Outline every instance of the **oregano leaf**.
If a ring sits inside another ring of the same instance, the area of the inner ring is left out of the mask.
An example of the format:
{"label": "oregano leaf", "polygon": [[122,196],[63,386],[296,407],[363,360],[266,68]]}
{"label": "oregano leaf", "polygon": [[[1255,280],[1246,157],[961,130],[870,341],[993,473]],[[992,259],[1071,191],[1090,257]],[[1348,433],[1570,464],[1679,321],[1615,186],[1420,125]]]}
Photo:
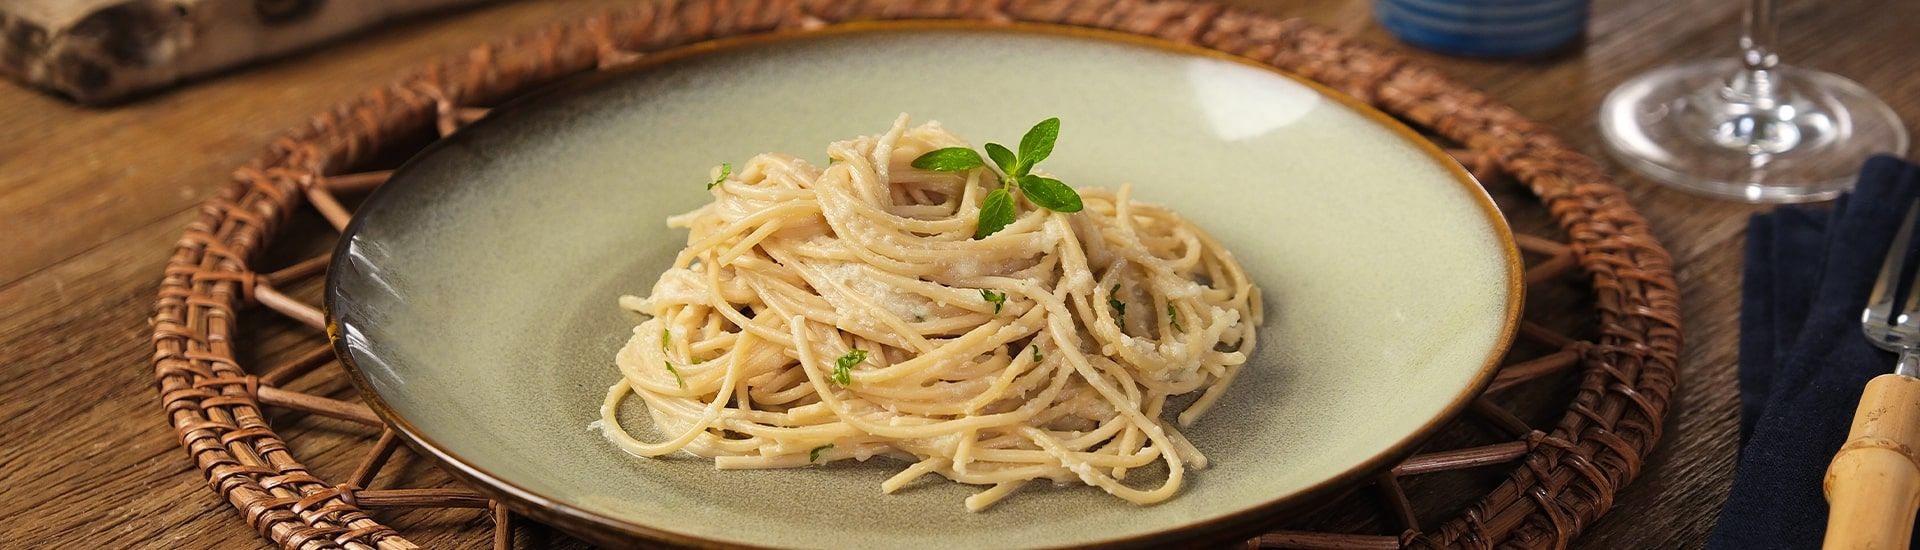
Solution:
{"label": "oregano leaf", "polygon": [[1001,145],[996,143],[987,143],[984,147],[989,156],[1004,174],[1013,175],[1015,172],[1017,159],[1013,152]]}
{"label": "oregano leaf", "polygon": [[912,161],[911,166],[921,169],[944,172],[953,172],[967,170],[984,166],[985,162],[974,150],[964,147],[948,147],[927,152]]}
{"label": "oregano leaf", "polygon": [[1023,137],[1020,144],[1018,157],[1022,166],[1029,168],[1046,159],[1051,153],[1059,133],[1060,120],[1056,117],[1044,120],[1034,126]]}
{"label": "oregano leaf", "polygon": [[1015,215],[1014,204],[1010,195],[1004,187],[992,191],[987,195],[983,203],[975,233],[974,240],[983,239],[988,236],[999,231],[1014,221]]}
{"label": "oregano leaf", "polygon": [[1019,185],[1026,198],[1035,204],[1052,211],[1067,213],[1080,212],[1083,208],[1082,199],[1076,191],[1058,180],[1029,174],[1018,178]]}

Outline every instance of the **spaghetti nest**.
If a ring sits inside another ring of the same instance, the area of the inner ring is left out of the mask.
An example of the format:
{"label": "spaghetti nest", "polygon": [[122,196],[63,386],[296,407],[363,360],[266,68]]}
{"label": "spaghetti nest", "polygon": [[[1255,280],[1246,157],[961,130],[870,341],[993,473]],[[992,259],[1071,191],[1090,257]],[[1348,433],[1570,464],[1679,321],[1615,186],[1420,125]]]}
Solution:
{"label": "spaghetti nest", "polygon": [[[777,152],[755,156],[736,173],[720,172],[711,203],[667,221],[690,232],[687,245],[645,298],[622,296],[621,306],[648,316],[616,357],[623,378],[611,387],[601,411],[601,427],[609,439],[632,454],[653,457],[681,451],[713,459],[720,469],[800,467],[840,460],[890,456],[912,463],[881,486],[889,493],[928,473],[987,488],[966,499],[968,510],[984,510],[1029,480],[1080,481],[1138,505],[1163,501],[1178,492],[1186,467],[1205,468],[1206,458],[1165,419],[1170,397],[1201,392],[1176,418],[1188,426],[1217,401],[1252,351],[1262,317],[1260,293],[1231,254],[1206,233],[1168,208],[1132,201],[1129,190],[1079,189],[1085,210],[1070,215],[1019,203],[1014,222],[989,237],[973,238],[984,194],[1002,185],[986,168],[944,173],[915,169],[909,162],[929,150],[968,145],[936,122],[909,128],[904,114],[887,133],[832,143],[826,168]],[[640,442],[619,425],[617,412],[629,395],[643,398],[662,442]],[[1156,489],[1138,489],[1121,483],[1128,471],[1164,460],[1168,475]]]}

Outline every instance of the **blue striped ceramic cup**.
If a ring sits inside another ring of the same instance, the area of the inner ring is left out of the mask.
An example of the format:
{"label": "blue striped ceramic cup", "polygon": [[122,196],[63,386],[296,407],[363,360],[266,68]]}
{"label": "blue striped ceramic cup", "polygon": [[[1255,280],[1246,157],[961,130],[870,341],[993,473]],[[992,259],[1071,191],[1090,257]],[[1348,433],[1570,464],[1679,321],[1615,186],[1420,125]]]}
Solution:
{"label": "blue striped ceramic cup", "polygon": [[1577,40],[1583,34],[1588,14],[1588,0],[1374,0],[1374,15],[1384,28],[1401,40],[1418,47],[1452,55],[1479,57],[1525,57],[1550,53]]}

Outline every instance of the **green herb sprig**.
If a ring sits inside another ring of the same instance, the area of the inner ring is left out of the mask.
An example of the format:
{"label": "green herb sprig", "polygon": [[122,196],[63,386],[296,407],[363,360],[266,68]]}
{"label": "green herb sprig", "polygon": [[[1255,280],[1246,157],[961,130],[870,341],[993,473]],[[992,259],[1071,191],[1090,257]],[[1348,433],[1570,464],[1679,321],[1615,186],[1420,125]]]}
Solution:
{"label": "green herb sprig", "polygon": [[1108,304],[1115,313],[1116,320],[1116,324],[1124,326],[1124,318],[1127,304],[1119,300],[1117,296],[1120,290],[1120,285],[1115,284],[1109,294]]}
{"label": "green herb sprig", "polygon": [[819,461],[821,453],[832,449],[836,446],[832,443],[814,448],[808,454],[810,463],[817,462]]}
{"label": "green herb sprig", "polygon": [[[1041,207],[1056,212],[1071,213],[1083,210],[1083,200],[1075,190],[1056,179],[1031,174],[1032,168],[1051,154],[1059,133],[1060,122],[1057,117],[1044,120],[1034,126],[1023,136],[1017,153],[997,143],[987,143],[984,147],[994,166],[998,168],[1002,186],[988,193],[984,200],[974,238],[982,239],[1001,230],[1015,219],[1015,206],[1011,191],[1017,188],[1028,200]],[[973,149],[962,147],[948,147],[925,153],[912,162],[913,167],[928,170],[949,172],[962,171],[985,167],[988,163]]]}
{"label": "green herb sprig", "polygon": [[1030,345],[1029,348],[1033,356],[1033,361],[1036,363],[1043,361],[1043,356],[1041,350],[1035,345]]}
{"label": "green herb sprig", "polygon": [[836,360],[834,369],[830,377],[837,384],[844,387],[851,383],[851,373],[852,367],[865,361],[868,356],[868,351],[859,349],[853,349]]}
{"label": "green herb sprig", "polygon": [[1169,319],[1170,326],[1174,331],[1185,332],[1180,323],[1178,313],[1174,305],[1169,303],[1166,307],[1166,312]]}
{"label": "green herb sprig", "polygon": [[985,289],[980,289],[980,293],[983,300],[993,304],[994,308],[993,313],[997,315],[1001,312],[1007,297],[1004,292],[996,292]]}
{"label": "green herb sprig", "polygon": [[732,168],[730,163],[723,163],[721,166],[721,171],[718,177],[706,185],[706,189],[710,190],[722,183],[722,182],[732,175]]}
{"label": "green herb sprig", "polygon": [[663,364],[666,370],[673,375],[678,385],[681,389],[685,389],[686,385],[684,379],[674,366],[670,361],[663,361]]}

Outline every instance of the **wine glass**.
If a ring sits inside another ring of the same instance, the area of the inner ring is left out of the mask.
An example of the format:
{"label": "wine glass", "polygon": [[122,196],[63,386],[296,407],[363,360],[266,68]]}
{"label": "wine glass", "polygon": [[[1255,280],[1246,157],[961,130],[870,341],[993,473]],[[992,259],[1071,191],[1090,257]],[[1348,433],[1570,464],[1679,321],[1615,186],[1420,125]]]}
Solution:
{"label": "wine glass", "polygon": [[1774,0],[1749,0],[1743,23],[1740,58],[1686,62],[1643,73],[1613,89],[1600,107],[1599,124],[1606,145],[1623,164],[1653,179],[1686,190],[1752,202],[1799,202],[1831,199],[1852,186],[1852,178],[1867,157],[1878,152],[1905,153],[1909,138],[1896,112],[1857,83],[1831,73],[1780,64],[1773,48],[1777,29]]}

